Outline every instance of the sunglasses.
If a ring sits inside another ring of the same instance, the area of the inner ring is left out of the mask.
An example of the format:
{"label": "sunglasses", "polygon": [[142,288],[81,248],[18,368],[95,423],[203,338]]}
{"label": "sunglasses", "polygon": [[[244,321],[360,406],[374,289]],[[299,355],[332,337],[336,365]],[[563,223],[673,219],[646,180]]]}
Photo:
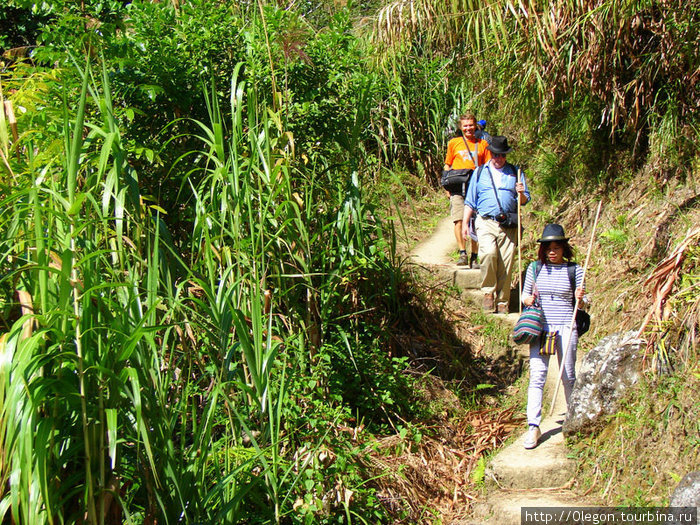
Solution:
{"label": "sunglasses", "polygon": [[547,251],[563,249],[563,245],[560,243],[556,241],[549,241],[551,242],[543,243],[543,249]]}
{"label": "sunglasses", "polygon": [[492,153],[492,157],[497,158],[503,157],[504,159],[506,156],[506,154],[498,153]]}

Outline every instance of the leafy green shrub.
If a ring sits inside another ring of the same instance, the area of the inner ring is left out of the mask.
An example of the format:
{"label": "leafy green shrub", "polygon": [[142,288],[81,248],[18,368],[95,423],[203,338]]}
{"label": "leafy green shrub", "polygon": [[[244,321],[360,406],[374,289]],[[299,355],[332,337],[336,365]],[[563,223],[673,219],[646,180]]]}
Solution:
{"label": "leafy green shrub", "polygon": [[[360,453],[350,441],[319,434],[313,423],[328,419],[346,424],[357,407],[372,416],[403,403],[403,362],[387,359],[372,326],[384,326],[399,303],[397,270],[383,226],[363,195],[356,158],[337,165],[333,172],[293,167],[280,114],[270,109],[234,70],[230,113],[222,113],[217,91],[203,91],[208,120],[189,123],[199,131],[185,141],[199,146],[177,163],[190,190],[192,231],[168,230],[169,217],[140,191],[142,178],[132,163],[136,151],[118,119],[129,114],[114,107],[109,85],[114,78],[105,65],[99,76],[88,69],[64,70],[65,84],[53,79],[42,106],[28,104],[24,133],[3,169],[1,286],[7,300],[3,351],[10,352],[0,373],[0,394],[4,399],[0,437],[13,461],[0,469],[0,479],[9,480],[11,469],[22,472],[1,499],[6,519],[25,522],[31,514],[44,524],[50,515],[70,523],[86,513],[93,522],[107,511],[135,519],[196,522],[279,521],[295,515],[297,499],[307,506],[303,520],[345,520],[361,505],[382,513],[353,458]],[[347,356],[347,341],[363,340],[355,351],[379,396],[355,400],[326,378],[329,369],[341,383],[342,367],[318,355]],[[340,458],[327,479],[310,467],[323,446]],[[338,484],[358,493],[333,509],[323,503]],[[48,105],[53,119],[33,117]],[[15,297],[29,313],[21,318]],[[349,141],[345,148],[358,151],[358,142]],[[392,381],[383,384],[381,373],[388,371]],[[305,448],[315,452],[299,462]],[[16,78],[17,95],[26,87]],[[61,477],[60,488],[49,480]],[[64,87],[63,104],[56,96]]]}

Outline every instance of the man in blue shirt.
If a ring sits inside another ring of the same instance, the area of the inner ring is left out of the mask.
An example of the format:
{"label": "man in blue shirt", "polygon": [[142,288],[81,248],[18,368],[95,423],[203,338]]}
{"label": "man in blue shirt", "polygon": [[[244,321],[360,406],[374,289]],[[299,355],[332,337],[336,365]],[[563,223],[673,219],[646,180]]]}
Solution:
{"label": "man in blue shirt", "polygon": [[475,226],[478,239],[484,310],[489,312],[508,313],[511,277],[515,248],[517,244],[517,220],[508,222],[508,214],[517,215],[518,198],[522,206],[531,200],[524,174],[520,174],[518,168],[506,162],[506,154],[513,150],[508,146],[507,137],[495,135],[487,149],[491,151],[492,159],[473,175],[466,193],[463,223],[463,237],[467,238],[466,225],[476,212]]}

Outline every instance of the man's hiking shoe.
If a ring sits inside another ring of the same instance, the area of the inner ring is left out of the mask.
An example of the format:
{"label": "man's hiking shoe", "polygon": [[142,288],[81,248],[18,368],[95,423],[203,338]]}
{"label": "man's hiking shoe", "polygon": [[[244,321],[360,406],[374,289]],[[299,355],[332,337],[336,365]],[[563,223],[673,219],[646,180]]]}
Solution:
{"label": "man's hiking shoe", "polygon": [[494,311],[494,299],[492,294],[485,294],[483,300],[483,311],[493,313]]}
{"label": "man's hiking shoe", "polygon": [[469,264],[471,269],[480,269],[480,265],[478,262],[476,254],[472,254]]}
{"label": "man's hiking shoe", "polygon": [[497,313],[500,314],[508,314],[509,312],[508,303],[504,302],[499,302],[497,305]]}
{"label": "man's hiking shoe", "polygon": [[524,442],[524,449],[532,449],[536,447],[541,436],[541,432],[538,426],[530,425],[526,436]]}
{"label": "man's hiking shoe", "polygon": [[460,253],[457,263],[456,262],[457,266],[465,266],[469,265],[469,259],[465,251],[465,253],[464,253]]}

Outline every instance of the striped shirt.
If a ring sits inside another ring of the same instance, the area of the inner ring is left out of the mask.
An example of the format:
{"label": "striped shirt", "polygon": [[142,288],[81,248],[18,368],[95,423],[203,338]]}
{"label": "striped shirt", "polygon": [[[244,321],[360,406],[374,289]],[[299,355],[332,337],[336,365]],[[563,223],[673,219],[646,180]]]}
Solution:
{"label": "striped shirt", "polygon": [[[574,292],[571,287],[566,263],[560,264],[554,264],[547,262],[542,267],[537,277],[536,284],[536,295],[544,313],[546,327],[550,325],[570,325],[573,314],[573,302]],[[523,288],[523,296],[533,295],[533,286],[534,270],[532,265],[528,267]],[[576,288],[583,286],[583,269],[576,264],[575,268]]]}

